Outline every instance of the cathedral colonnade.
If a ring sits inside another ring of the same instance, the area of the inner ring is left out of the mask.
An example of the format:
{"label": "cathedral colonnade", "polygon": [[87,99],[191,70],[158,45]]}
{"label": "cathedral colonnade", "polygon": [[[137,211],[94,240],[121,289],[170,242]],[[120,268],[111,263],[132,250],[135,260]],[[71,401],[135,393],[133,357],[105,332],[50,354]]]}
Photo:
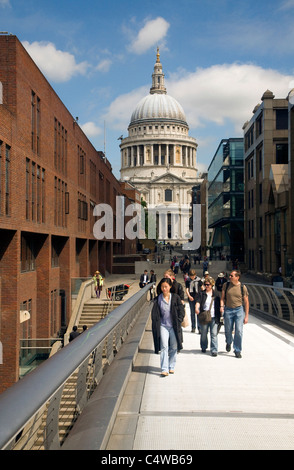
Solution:
{"label": "cathedral colonnade", "polygon": [[166,143],[155,143],[151,144],[147,144],[129,145],[122,148],[121,151],[122,158],[121,163],[122,168],[136,167],[145,165],[156,166],[181,166],[195,168],[196,164],[196,151],[195,146],[182,145]]}

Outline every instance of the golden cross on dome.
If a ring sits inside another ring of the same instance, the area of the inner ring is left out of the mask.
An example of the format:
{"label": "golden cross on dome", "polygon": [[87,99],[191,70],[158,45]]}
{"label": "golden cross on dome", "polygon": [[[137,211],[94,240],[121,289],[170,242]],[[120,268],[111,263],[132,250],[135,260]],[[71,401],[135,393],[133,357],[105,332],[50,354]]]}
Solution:
{"label": "golden cross on dome", "polygon": [[160,63],[160,56],[159,51],[159,47],[157,47],[157,58],[156,62],[159,63]]}

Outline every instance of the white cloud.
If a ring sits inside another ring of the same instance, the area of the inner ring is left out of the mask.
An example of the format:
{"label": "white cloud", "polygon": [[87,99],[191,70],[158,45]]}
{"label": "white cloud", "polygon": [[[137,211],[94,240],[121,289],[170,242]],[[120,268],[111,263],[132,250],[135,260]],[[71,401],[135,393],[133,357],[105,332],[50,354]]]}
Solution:
{"label": "white cloud", "polygon": [[96,71],[97,70],[101,72],[108,72],[112,64],[112,60],[108,59],[104,59],[103,61],[102,59],[96,67]]}
{"label": "white cloud", "polygon": [[94,137],[98,136],[102,133],[102,129],[93,122],[91,121],[88,122],[80,126],[84,133],[89,137]]}
{"label": "white cloud", "polygon": [[6,8],[4,7],[8,7],[12,6],[10,4],[10,0],[0,0],[0,7]]}
{"label": "white cloud", "polygon": [[144,26],[133,40],[129,47],[129,50],[137,54],[142,54],[155,45],[156,45],[164,39],[169,29],[170,25],[165,19],[161,17],[157,17],[156,19],[146,21]]}
{"label": "white cloud", "polygon": [[294,8],[294,0],[285,0],[282,4],[280,8],[282,10],[288,10]]}
{"label": "white cloud", "polygon": [[59,50],[57,50],[55,45],[50,42],[34,42],[30,44],[28,41],[24,41],[23,45],[32,58],[44,74],[47,79],[57,82],[65,82],[71,79],[75,75],[80,74],[85,75],[89,65],[86,62],[76,63],[75,57],[70,53]]}
{"label": "white cloud", "polygon": [[[242,127],[246,120],[250,120],[255,105],[261,102],[261,98],[264,92],[269,88],[277,98],[285,98],[290,90],[293,76],[285,75],[275,70],[267,69],[254,65],[233,63],[229,64],[216,65],[206,68],[198,68],[194,73],[181,70],[170,76],[166,83],[168,94],[176,99],[183,107],[189,127],[194,131],[189,133],[197,138],[197,128],[202,133],[205,128],[209,130],[209,127],[227,128],[229,124],[238,135],[242,136]],[[105,119],[110,123],[112,128],[123,132],[129,125],[132,113],[141,99],[149,93],[149,85],[134,90],[129,93],[121,95],[110,104]]]}
{"label": "white cloud", "polygon": [[189,126],[193,128],[206,127],[211,123],[222,127],[229,121],[242,136],[242,127],[245,121],[250,119],[255,105],[261,102],[261,97],[268,88],[279,98],[286,98],[293,77],[271,69],[267,69],[251,64],[234,64],[215,65],[205,69],[201,68],[192,73],[186,73],[174,74],[166,84],[168,93],[179,101],[184,109]]}
{"label": "white cloud", "polygon": [[147,87],[141,87],[129,93],[121,95],[114,100],[110,105],[107,112],[104,117],[107,123],[110,123],[113,129],[117,129],[120,133],[127,129],[129,123],[131,118],[131,115],[139,101],[145,96],[147,95],[149,91]]}

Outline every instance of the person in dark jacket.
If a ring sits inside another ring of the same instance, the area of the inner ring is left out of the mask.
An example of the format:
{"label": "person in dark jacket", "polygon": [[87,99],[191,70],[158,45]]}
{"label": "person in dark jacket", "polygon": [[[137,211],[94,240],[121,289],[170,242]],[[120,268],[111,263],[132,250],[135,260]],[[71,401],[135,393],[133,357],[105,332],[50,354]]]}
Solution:
{"label": "person in dark jacket", "polygon": [[169,373],[173,375],[176,362],[177,353],[183,348],[182,343],[182,329],[181,324],[185,315],[185,310],[180,298],[177,294],[171,292],[172,282],[169,278],[164,278],[160,281],[161,293],[155,298],[151,314],[152,324],[152,329],[155,352],[156,354],[160,353],[161,375],[166,377]]}
{"label": "person in dark jacket", "polygon": [[142,288],[146,286],[149,282],[148,271],[146,270],[144,270],[144,272],[140,277],[139,287]]}
{"label": "person in dark jacket", "polygon": [[70,342],[76,338],[80,334],[77,330],[77,326],[75,326],[77,325],[73,326],[72,332],[70,333],[69,338],[69,342]]}
{"label": "person in dark jacket", "polygon": [[211,313],[211,320],[209,324],[201,324],[201,331],[200,343],[203,354],[205,353],[208,346],[208,330],[210,330],[210,335],[211,343],[210,347],[212,356],[217,356],[218,352],[218,325],[220,322],[220,296],[215,295],[213,287],[215,283],[213,278],[208,277],[204,282],[205,291],[202,291],[199,298],[197,299],[196,306],[195,310],[197,315],[201,312],[210,309]]}

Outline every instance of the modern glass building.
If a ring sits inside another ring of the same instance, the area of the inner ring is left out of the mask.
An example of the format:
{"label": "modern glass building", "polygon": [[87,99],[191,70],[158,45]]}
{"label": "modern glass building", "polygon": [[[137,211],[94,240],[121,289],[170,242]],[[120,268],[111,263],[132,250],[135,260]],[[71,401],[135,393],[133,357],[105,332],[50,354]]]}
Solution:
{"label": "modern glass building", "polygon": [[213,258],[238,260],[243,262],[244,258],[244,157],[243,138],[232,138],[228,139],[222,139],[208,169],[208,228],[212,230],[209,242],[210,254]]}

